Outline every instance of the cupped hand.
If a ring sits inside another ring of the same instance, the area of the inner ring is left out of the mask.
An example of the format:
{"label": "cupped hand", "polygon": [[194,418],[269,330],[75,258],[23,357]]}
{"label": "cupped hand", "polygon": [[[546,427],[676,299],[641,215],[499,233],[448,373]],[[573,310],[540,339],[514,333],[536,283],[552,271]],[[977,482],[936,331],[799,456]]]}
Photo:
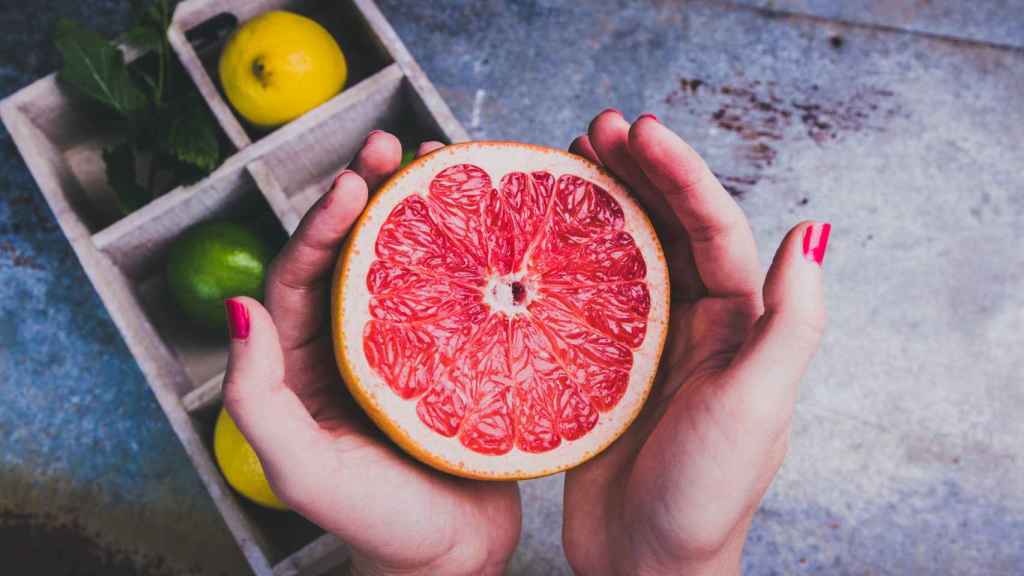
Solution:
{"label": "cupped hand", "polygon": [[[359,574],[501,574],[518,541],[521,523],[519,492],[516,483],[470,481],[438,473],[400,454],[376,429],[350,398],[338,374],[331,342],[328,302],[330,278],[342,240],[365,206],[367,195],[400,167],[402,147],[395,136],[380,131],[372,132],[350,168],[337,177],[331,189],[310,209],[270,269],[266,282],[266,308],[250,298],[233,298],[226,303],[232,320],[230,357],[224,384],[224,405],[260,458],[274,493],[293,509],[346,542],[352,549],[352,571]],[[442,146],[432,141],[419,147],[420,155]]]}
{"label": "cupped hand", "polygon": [[694,150],[653,116],[643,116],[631,125],[613,109],[596,116],[585,135],[574,140],[571,150],[602,165],[628,184],[647,209],[665,248],[672,284],[670,328],[652,395],[633,426],[603,454],[566,474],[563,540],[568,560],[578,575],[738,574],[742,549],[751,519],[786,453],[798,384],[819,343],[825,322],[821,263],[831,227],[826,223],[804,222],[793,228],[781,243],[766,278],[762,274],[753,236],[744,214]]}

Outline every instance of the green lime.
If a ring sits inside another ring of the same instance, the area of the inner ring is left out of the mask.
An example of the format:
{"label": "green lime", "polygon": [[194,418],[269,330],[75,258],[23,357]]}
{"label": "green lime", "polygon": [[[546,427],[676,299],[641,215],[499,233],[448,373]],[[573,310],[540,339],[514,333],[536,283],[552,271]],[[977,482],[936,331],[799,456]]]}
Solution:
{"label": "green lime", "polygon": [[401,162],[400,167],[404,167],[410,163],[416,158],[416,154],[414,150],[409,150],[405,152],[404,151]]}
{"label": "green lime", "polygon": [[235,296],[247,296],[262,299],[264,277],[272,255],[265,242],[249,229],[231,222],[214,221],[201,224],[189,230],[173,244],[168,257],[166,275],[171,294],[186,316],[194,323],[213,329],[225,329],[226,317],[223,300]]}

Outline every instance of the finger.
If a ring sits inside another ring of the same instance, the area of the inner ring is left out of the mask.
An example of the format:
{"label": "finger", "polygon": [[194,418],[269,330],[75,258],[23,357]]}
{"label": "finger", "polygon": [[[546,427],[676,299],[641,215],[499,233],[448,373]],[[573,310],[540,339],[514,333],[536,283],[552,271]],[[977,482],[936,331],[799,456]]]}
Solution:
{"label": "finger", "polygon": [[364,208],[367,198],[367,183],[352,170],[345,170],[336,178],[332,187],[303,218],[293,235],[272,264],[266,280],[266,298],[267,308],[277,323],[284,350],[294,350],[315,339],[326,325],[325,300],[326,280],[333,267],[338,250],[345,235]]}
{"label": "finger", "polygon": [[417,150],[416,155],[417,158],[425,155],[430,153],[445,146],[442,142],[436,141],[426,141],[421,143]]}
{"label": "finger", "polygon": [[574,154],[581,156],[599,165],[603,164],[592,146],[587,135],[581,135],[572,141],[569,147],[569,151]]}
{"label": "finger", "polygon": [[752,232],[742,211],[714,176],[702,158],[685,142],[650,115],[637,119],[629,131],[629,150],[639,166],[671,207],[688,234],[694,259],[702,281],[711,296],[739,296],[759,299],[762,275]]}
{"label": "finger", "polygon": [[765,312],[758,321],[726,372],[727,396],[734,400],[739,411],[754,422],[774,427],[787,422],[797,396],[799,382],[818,347],[825,324],[825,315],[821,265],[828,242],[831,226],[827,223],[806,222],[797,226],[788,233],[775,256],[764,286]]}
{"label": "finger", "polygon": [[588,137],[593,149],[603,164],[625,182],[632,190],[643,204],[663,239],[670,239],[679,236],[682,230],[664,196],[660,194],[634,159],[629,147],[629,135],[630,125],[617,110],[609,109],[597,115],[588,127]]}
{"label": "finger", "polygon": [[643,205],[656,228],[667,255],[673,294],[688,300],[705,295],[704,287],[694,265],[689,240],[680,222],[669,205],[664,195],[660,193],[637,163],[629,147],[629,135],[630,125],[617,110],[607,110],[596,116],[589,126],[589,141],[604,165],[626,182]]}
{"label": "finger", "polygon": [[401,163],[402,149],[400,141],[393,134],[380,130],[374,130],[368,136],[362,148],[349,167],[364,179],[369,190],[374,190],[397,170]]}
{"label": "finger", "polygon": [[295,393],[284,384],[284,364],[282,351],[275,326],[269,314],[256,300],[244,296],[225,300],[231,337],[228,363],[223,385],[224,406],[259,457],[270,480],[279,484],[285,479],[288,470],[300,470],[307,464],[302,462],[303,454],[311,452],[319,439],[318,428]]}

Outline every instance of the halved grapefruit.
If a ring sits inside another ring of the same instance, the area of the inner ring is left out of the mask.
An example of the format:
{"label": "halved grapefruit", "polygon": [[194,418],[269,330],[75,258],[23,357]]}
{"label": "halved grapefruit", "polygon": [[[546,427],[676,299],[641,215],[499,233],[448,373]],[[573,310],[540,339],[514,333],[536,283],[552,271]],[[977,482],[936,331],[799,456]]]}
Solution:
{"label": "halved grapefruit", "polygon": [[337,362],[351,394],[381,429],[410,455],[440,470],[470,478],[518,479],[542,476],[570,468],[596,455],[617,438],[636,417],[652,385],[667,330],[669,281],[662,248],[646,215],[621,183],[592,162],[560,150],[509,142],[473,142],[443,147],[400,170],[375,193],[342,250],[333,286],[332,321]]}

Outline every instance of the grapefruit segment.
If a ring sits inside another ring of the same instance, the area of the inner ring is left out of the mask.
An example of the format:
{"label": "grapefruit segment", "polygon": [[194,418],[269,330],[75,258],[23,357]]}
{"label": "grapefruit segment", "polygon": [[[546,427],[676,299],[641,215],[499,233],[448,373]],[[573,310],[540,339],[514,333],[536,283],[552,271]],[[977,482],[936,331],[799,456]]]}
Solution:
{"label": "grapefruit segment", "polygon": [[459,377],[456,382],[470,398],[466,416],[460,427],[459,438],[463,445],[477,452],[494,455],[507,453],[514,444],[514,418],[508,347],[508,319],[502,314],[492,314],[480,331],[480,336],[464,348],[461,356],[453,366]]}
{"label": "grapefruit segment", "polygon": [[541,294],[549,297],[551,302],[566,309],[580,318],[590,326],[632,348],[638,347],[643,341],[646,333],[647,323],[646,319],[650,311],[650,295],[645,282],[635,280],[608,283],[546,286],[540,289]]}
{"label": "grapefruit segment", "polygon": [[463,391],[464,387],[455,385],[450,378],[442,378],[417,402],[417,414],[421,421],[435,431],[447,437],[452,437],[457,433],[465,414],[467,400]]}
{"label": "grapefruit segment", "polygon": [[504,203],[498,190],[491,190],[487,197],[484,209],[484,222],[489,233],[486,242],[486,251],[488,268],[495,271],[500,275],[506,275],[511,274],[515,267],[515,259],[517,227],[512,213]]}
{"label": "grapefruit segment", "polygon": [[517,429],[516,446],[521,450],[529,452],[545,452],[554,448],[561,442],[557,426],[555,404],[553,400],[558,389],[558,381],[568,377],[550,356],[542,336],[527,318],[519,316],[511,320],[509,354],[517,405]]}
{"label": "grapefruit segment", "polygon": [[[539,274],[545,285],[553,285],[557,284],[570,285],[617,282],[642,279],[646,272],[644,260],[632,238],[627,232],[616,231],[608,234],[589,238],[583,243],[569,245],[561,244],[549,258],[555,264]],[[573,265],[567,267],[564,263],[566,259],[571,259]]]}
{"label": "grapefruit segment", "polygon": [[488,195],[485,207],[489,269],[501,275],[511,274],[520,268],[528,250],[540,234],[546,221],[553,191],[554,179],[550,174],[543,172],[528,174],[521,172],[512,172],[503,177],[498,188],[492,189]]}
{"label": "grapefruit segment", "polygon": [[431,387],[444,372],[446,366],[456,354],[472,337],[479,325],[486,317],[487,312],[482,304],[476,304],[449,316],[439,318],[432,322],[419,322],[399,323],[373,319],[365,325],[364,351],[369,364],[393,390],[406,399],[417,397]]}
{"label": "grapefruit segment", "polygon": [[425,200],[418,196],[410,196],[394,208],[379,232],[376,244],[376,255],[384,262],[404,265],[430,271],[441,271],[451,279],[472,283],[480,283],[484,277],[481,263],[471,256],[464,247],[453,241],[435,221]]}
{"label": "grapefruit segment", "polygon": [[512,387],[506,384],[500,386],[492,382],[487,393],[478,399],[476,409],[467,415],[459,434],[459,440],[464,446],[477,453],[489,455],[501,455],[511,451],[514,443],[514,425]]}
{"label": "grapefruit segment", "polygon": [[588,161],[561,151],[511,143],[474,143],[448,146],[409,165],[381,187],[358,222],[340,258],[333,293],[332,315],[338,364],[354,398],[393,440],[420,460],[445,471],[474,478],[522,478],[548,474],[575,465],[596,454],[616,438],[635,417],[649,391],[666,332],[668,279],[664,258],[650,223],[622,185]]}
{"label": "grapefruit segment", "polygon": [[607,191],[576,175],[562,175],[557,182],[555,196],[556,208],[552,213],[552,222],[558,229],[572,232],[575,237],[585,239],[607,231],[621,229],[624,223],[624,216],[620,205]]}
{"label": "grapefruit segment", "polygon": [[479,167],[469,164],[460,164],[444,169],[430,182],[428,200],[435,220],[455,245],[460,246],[469,258],[477,262],[482,266],[486,264],[487,237],[483,223],[485,201],[492,188],[490,177]]}
{"label": "grapefruit segment", "polygon": [[[370,313],[374,318],[395,322],[411,322],[438,321],[467,311],[481,302],[480,288],[455,283],[424,272],[398,265],[389,265],[385,262],[379,260],[371,269],[368,278],[369,291],[374,296],[370,306]],[[381,272],[375,268],[386,268],[387,272]]]}
{"label": "grapefruit segment", "polygon": [[374,320],[367,324],[364,341],[364,350],[368,364],[376,371],[394,392],[404,399],[414,398],[427,390],[444,371],[440,356],[435,353],[438,344],[429,333],[419,326],[388,323]]}
{"label": "grapefruit segment", "polygon": [[558,415],[559,423],[559,433],[567,440],[575,440],[584,436],[597,424],[599,416],[591,402],[583,396],[575,383],[565,379],[562,383],[557,397],[559,411]]}

